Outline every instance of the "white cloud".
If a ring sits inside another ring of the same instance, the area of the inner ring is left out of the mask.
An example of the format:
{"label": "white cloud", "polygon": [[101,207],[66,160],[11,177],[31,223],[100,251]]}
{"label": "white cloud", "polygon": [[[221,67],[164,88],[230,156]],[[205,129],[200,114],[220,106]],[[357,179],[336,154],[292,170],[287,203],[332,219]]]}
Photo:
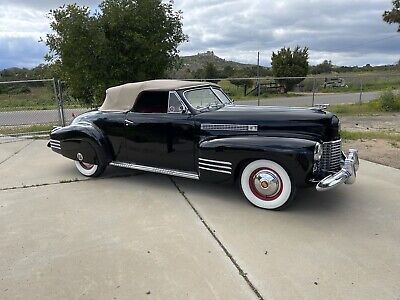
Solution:
{"label": "white cloud", "polygon": [[[396,35],[396,26],[384,23],[381,18],[383,11],[390,8],[390,0],[337,0],[333,1],[313,0],[205,0],[199,1],[175,0],[175,8],[183,11],[184,32],[189,35],[190,42],[180,46],[181,53],[187,55],[214,49],[216,54],[225,58],[252,63],[256,63],[257,51],[261,51],[262,63],[268,66],[272,50],[275,51],[284,46],[308,46],[310,50],[310,61],[315,64],[325,59],[330,59],[336,64],[356,65],[393,63],[399,59],[400,34]],[[46,51],[44,45],[36,42],[50,30],[46,16],[47,12],[63,4],[66,0],[42,0],[38,1],[26,0],[0,0],[0,48],[0,68],[13,65],[19,65],[28,61],[32,64],[43,61],[43,55]],[[96,7],[100,0],[70,0],[79,4]],[[27,55],[31,55],[30,59],[26,58]]]}
{"label": "white cloud", "polygon": [[47,19],[44,11],[39,10],[30,8],[21,7],[9,5],[0,6],[0,37],[28,37],[38,39],[46,34],[49,30],[48,20]]}
{"label": "white cloud", "polygon": [[[212,5],[206,6],[207,1],[200,1],[196,2],[181,0],[176,0],[176,6],[184,12],[184,29],[190,38],[190,43],[180,47],[183,54],[192,54],[209,49],[214,49],[217,55],[222,55],[226,58],[237,59],[244,62],[254,62],[257,50],[262,52],[264,64],[268,65],[271,52],[279,49],[284,46],[306,46],[310,48],[310,61],[315,63],[327,58],[338,64],[357,64],[362,65],[367,63],[380,64],[392,63],[398,60],[400,39],[400,34],[396,35],[396,26],[390,26],[382,21],[381,16],[384,10],[390,8],[390,2],[386,0],[341,0],[331,1],[305,0],[274,0],[264,1],[260,0],[246,1],[234,0],[217,4],[213,1]],[[214,37],[211,41],[204,38],[211,31]],[[383,42],[379,39],[391,37]],[[220,34],[220,38],[215,37]]]}

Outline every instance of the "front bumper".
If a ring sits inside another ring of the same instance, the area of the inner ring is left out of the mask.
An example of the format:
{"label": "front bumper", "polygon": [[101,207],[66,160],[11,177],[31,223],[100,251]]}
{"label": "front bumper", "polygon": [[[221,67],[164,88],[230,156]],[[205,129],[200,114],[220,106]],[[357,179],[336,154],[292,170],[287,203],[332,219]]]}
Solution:
{"label": "front bumper", "polygon": [[348,155],[345,159],[341,170],[334,174],[332,174],[326,177],[319,182],[316,187],[317,191],[326,191],[331,189],[343,183],[348,184],[353,184],[356,179],[356,173],[359,167],[359,163],[358,152],[356,149],[350,149]]}

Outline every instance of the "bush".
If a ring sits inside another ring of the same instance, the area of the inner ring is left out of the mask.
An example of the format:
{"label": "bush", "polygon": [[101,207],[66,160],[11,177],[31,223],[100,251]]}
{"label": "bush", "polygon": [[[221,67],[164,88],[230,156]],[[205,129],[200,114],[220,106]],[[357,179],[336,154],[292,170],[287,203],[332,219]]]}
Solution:
{"label": "bush", "polygon": [[30,87],[26,86],[27,85],[24,85],[17,87],[14,89],[13,90],[14,93],[19,94],[27,94],[31,93],[31,91]]}
{"label": "bush", "polygon": [[12,84],[14,85],[9,84],[11,85],[0,85],[0,94],[27,94],[31,93],[31,88],[26,85],[18,85]]}
{"label": "bush", "polygon": [[380,96],[379,101],[383,110],[386,111],[392,111],[390,112],[396,111],[400,111],[400,96],[395,94],[393,91],[386,91]]}

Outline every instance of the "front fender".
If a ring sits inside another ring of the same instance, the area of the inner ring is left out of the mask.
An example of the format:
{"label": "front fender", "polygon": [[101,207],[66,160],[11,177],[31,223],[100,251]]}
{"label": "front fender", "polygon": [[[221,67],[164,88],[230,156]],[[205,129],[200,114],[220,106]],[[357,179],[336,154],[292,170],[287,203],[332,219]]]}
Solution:
{"label": "front fender", "polygon": [[[228,137],[211,139],[200,142],[199,147],[199,158],[203,158],[212,160],[229,162],[232,163],[232,175],[233,179],[238,177],[240,172],[245,165],[251,161],[259,159],[266,159],[274,161],[283,166],[294,181],[296,185],[301,186],[306,185],[308,180],[312,175],[313,161],[313,157],[315,142],[310,140],[295,138],[272,137],[252,136],[236,136],[234,137]],[[223,174],[218,176],[225,176]]]}
{"label": "front fender", "polygon": [[71,125],[53,130],[50,135],[50,139],[53,140],[60,141],[60,146],[61,150],[59,152],[64,156],[71,159],[76,160],[77,153],[83,154],[84,162],[98,164],[100,159],[104,162],[108,163],[112,161],[114,156],[111,145],[106,136],[96,125],[88,122],[79,122],[81,123],[71,124]]}

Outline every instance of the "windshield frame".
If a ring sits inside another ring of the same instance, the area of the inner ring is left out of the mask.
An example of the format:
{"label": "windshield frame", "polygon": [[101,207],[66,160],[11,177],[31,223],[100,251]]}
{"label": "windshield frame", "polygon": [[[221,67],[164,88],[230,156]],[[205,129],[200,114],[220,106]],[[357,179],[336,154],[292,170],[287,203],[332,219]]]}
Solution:
{"label": "windshield frame", "polygon": [[[206,106],[202,108],[196,108],[194,107],[186,96],[186,93],[191,91],[209,89],[213,94],[222,106],[215,107],[215,111],[221,108],[226,106],[228,104],[232,104],[232,101],[220,87],[208,86],[203,86],[201,87],[191,88],[183,91],[183,97],[185,101],[190,107],[193,110],[197,113],[200,113],[213,110],[214,109],[204,110],[208,107]],[[222,92],[229,101],[229,103],[224,103],[224,102],[215,92],[216,88],[217,89]]]}
{"label": "windshield frame", "polygon": [[[224,105],[226,105],[233,104],[233,100],[224,92],[222,88],[218,87],[211,87],[211,88],[214,93]],[[215,90],[217,90],[221,92],[225,97],[228,101],[229,102],[224,102],[217,94],[216,92],[215,94]]]}

